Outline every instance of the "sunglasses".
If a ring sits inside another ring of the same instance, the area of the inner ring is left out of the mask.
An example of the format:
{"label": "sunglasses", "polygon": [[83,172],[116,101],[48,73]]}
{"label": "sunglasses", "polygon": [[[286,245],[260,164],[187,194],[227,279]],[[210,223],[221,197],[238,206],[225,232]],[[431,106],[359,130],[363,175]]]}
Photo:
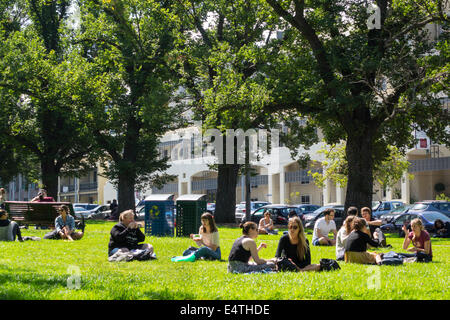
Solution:
{"label": "sunglasses", "polygon": [[298,227],[297,225],[292,226],[292,225],[287,228],[295,230],[299,228]]}

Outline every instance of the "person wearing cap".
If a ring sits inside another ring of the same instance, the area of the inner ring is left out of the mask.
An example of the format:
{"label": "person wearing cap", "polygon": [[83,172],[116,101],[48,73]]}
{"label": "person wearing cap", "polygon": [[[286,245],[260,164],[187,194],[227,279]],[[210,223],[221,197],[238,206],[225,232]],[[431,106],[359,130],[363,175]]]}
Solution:
{"label": "person wearing cap", "polygon": [[0,209],[0,241],[15,241],[17,236],[17,238],[21,243],[23,240],[19,226],[15,221],[12,221],[8,219],[8,214],[5,209]]}

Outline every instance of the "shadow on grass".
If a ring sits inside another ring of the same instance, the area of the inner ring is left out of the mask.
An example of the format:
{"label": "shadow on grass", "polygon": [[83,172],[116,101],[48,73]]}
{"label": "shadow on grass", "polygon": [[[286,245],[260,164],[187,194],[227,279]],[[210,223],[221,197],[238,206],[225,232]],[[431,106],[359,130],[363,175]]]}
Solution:
{"label": "shadow on grass", "polygon": [[46,292],[63,289],[67,288],[67,279],[69,275],[48,276],[40,275],[26,269],[14,269],[11,273],[10,269],[8,273],[0,273],[0,282],[2,285],[0,291],[0,299],[24,300],[39,299],[43,299],[43,293]]}

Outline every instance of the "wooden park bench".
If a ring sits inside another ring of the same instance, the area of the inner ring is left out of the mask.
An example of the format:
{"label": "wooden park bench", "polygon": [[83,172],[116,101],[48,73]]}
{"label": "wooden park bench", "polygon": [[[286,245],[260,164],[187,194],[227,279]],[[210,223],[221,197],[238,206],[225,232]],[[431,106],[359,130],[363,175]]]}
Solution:
{"label": "wooden park bench", "polygon": [[58,210],[62,205],[66,205],[69,209],[70,213],[75,219],[75,225],[77,229],[84,231],[85,224],[84,217],[76,218],[72,203],[68,202],[33,202],[11,201],[5,201],[5,208],[8,213],[10,219],[16,222],[20,225],[28,225],[45,226],[53,228],[56,217],[59,215]]}

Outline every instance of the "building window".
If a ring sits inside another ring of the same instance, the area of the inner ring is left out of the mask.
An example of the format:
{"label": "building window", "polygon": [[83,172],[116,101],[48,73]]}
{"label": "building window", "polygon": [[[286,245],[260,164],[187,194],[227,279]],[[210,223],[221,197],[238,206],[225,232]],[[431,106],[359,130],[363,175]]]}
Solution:
{"label": "building window", "polygon": [[310,195],[301,195],[301,204],[308,204],[312,203],[310,201]]}
{"label": "building window", "polygon": [[301,184],[309,184],[310,182],[310,176],[308,175],[308,171],[306,170],[302,170],[301,173]]}

